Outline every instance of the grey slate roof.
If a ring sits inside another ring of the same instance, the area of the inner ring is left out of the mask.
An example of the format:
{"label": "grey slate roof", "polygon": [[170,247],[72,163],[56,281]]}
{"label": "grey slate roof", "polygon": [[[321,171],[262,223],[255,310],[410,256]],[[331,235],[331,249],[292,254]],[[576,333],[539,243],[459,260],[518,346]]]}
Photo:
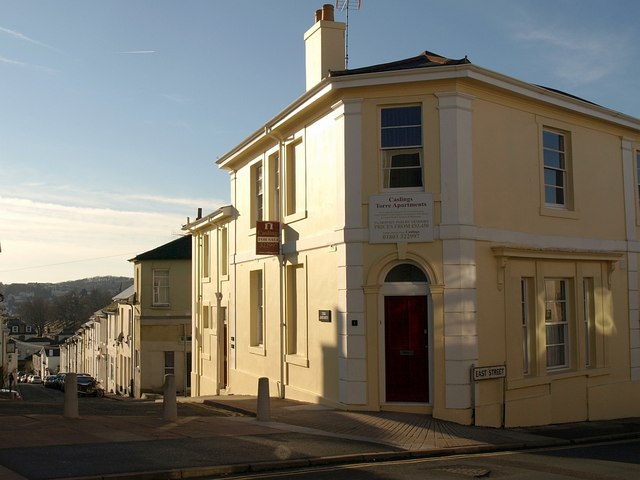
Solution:
{"label": "grey slate roof", "polygon": [[[471,64],[471,61],[466,56],[461,59],[450,59],[429,51],[423,51],[420,55],[392,62],[353,69],[334,71],[329,72],[331,77],[336,77],[360,74],[389,72],[394,71],[423,68],[458,65]],[[597,104],[560,90],[540,85],[535,85],[546,90],[563,95],[598,106]]]}
{"label": "grey slate roof", "polygon": [[330,71],[330,76],[334,77],[367,73],[375,73],[421,68],[467,64],[471,63],[466,56],[462,59],[450,59],[428,51],[424,51],[420,55],[406,59],[354,69],[335,71]]}
{"label": "grey slate roof", "polygon": [[192,244],[190,235],[184,235],[173,241],[138,255],[129,261],[154,260],[178,260],[182,259],[187,260],[191,259]]}

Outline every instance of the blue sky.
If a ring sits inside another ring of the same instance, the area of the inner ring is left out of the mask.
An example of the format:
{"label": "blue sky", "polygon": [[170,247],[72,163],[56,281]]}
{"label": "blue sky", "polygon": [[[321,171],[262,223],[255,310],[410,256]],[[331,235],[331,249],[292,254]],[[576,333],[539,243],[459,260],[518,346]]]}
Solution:
{"label": "blue sky", "polygon": [[[194,217],[199,206],[207,213],[229,202],[228,176],[217,169],[214,162],[304,92],[304,33],[313,23],[313,14],[326,0],[0,0],[0,271],[0,283],[61,281],[101,275],[133,275],[127,259],[174,239],[188,217]],[[411,57],[427,50],[455,59],[467,56],[474,64],[529,82],[562,90],[640,119],[640,27],[640,1],[629,0],[362,0],[362,9],[349,11],[349,66],[353,68]],[[344,21],[344,12],[336,11],[337,21]]]}

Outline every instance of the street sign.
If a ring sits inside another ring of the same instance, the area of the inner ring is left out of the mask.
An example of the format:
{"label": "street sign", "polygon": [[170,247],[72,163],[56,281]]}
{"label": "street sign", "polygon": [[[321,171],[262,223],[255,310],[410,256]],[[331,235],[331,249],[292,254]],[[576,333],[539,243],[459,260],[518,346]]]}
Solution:
{"label": "street sign", "polygon": [[506,376],[506,365],[495,365],[497,366],[477,367],[472,367],[472,377],[473,381],[485,380],[498,378],[502,378]]}
{"label": "street sign", "polygon": [[271,221],[256,221],[256,255],[280,255],[280,223]]}

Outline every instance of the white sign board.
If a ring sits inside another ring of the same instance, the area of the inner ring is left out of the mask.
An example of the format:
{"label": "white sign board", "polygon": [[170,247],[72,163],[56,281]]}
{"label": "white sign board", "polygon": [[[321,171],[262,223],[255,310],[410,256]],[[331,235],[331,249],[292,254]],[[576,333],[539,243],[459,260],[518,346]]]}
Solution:
{"label": "white sign board", "polygon": [[395,193],[391,194],[377,195],[369,197],[369,239],[370,243],[430,242],[434,239],[433,229],[433,196],[429,193]]}
{"label": "white sign board", "polygon": [[472,377],[473,381],[485,380],[489,379],[502,378],[506,376],[506,365],[495,365],[497,366],[477,367],[472,368]]}

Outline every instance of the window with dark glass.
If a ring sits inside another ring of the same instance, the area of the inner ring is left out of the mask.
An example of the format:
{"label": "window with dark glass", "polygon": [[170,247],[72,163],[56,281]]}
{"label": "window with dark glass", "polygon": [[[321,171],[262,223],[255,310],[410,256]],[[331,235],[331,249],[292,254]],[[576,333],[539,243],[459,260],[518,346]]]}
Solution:
{"label": "window with dark glass", "polygon": [[427,283],[428,279],[422,270],[416,266],[411,264],[401,264],[393,267],[385,277],[385,282],[390,283]]}
{"label": "window with dark glass", "polygon": [[381,145],[383,161],[383,180],[384,188],[414,188],[423,186],[422,149],[422,110],[420,106],[385,107],[381,111]]}
{"label": "window with dark glass", "polygon": [[560,369],[569,367],[569,310],[568,287],[569,281],[565,279],[545,279],[545,323],[547,370],[553,370]]}
{"label": "window with dark glass", "polygon": [[165,375],[172,374],[176,373],[175,372],[175,353],[172,351],[165,351],[164,354],[164,360],[165,368],[164,366]]}
{"label": "window with dark glass", "polygon": [[565,136],[561,133],[545,130],[543,134],[544,170],[544,180],[545,204],[553,206],[567,206],[567,180],[566,147]]}

